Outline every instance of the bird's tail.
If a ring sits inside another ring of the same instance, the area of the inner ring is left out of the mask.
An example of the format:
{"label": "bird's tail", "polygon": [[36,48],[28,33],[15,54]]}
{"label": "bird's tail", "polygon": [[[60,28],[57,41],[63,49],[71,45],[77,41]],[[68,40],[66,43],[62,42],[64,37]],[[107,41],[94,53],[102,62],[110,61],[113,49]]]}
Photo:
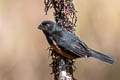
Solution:
{"label": "bird's tail", "polygon": [[113,64],[114,62],[114,58],[111,57],[104,54],[91,49],[91,51],[90,49],[88,53],[90,54],[90,57],[93,57],[103,61],[108,63]]}

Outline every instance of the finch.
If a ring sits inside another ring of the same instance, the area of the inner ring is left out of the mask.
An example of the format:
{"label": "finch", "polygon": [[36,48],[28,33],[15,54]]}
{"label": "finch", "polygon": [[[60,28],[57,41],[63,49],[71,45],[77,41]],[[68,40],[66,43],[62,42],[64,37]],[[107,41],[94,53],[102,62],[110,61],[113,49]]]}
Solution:
{"label": "finch", "polygon": [[89,48],[82,40],[79,40],[81,39],[72,33],[63,28],[62,28],[55,23],[55,22],[48,20],[45,21],[43,21],[38,27],[38,29],[42,30],[45,35],[48,42],[53,49],[54,50],[59,54],[67,58],[72,59],[87,57],[93,57],[102,61],[112,64],[114,63],[114,58],[113,58],[102,53]]}

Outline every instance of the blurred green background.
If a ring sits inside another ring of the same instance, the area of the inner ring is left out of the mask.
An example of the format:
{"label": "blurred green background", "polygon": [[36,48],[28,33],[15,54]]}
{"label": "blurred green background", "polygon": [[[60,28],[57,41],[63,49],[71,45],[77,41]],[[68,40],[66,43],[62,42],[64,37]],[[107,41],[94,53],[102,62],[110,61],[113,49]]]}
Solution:
{"label": "blurred green background", "polygon": [[[53,14],[53,10],[51,9],[48,13],[48,15],[45,15],[44,8],[44,0],[0,0],[0,80],[53,80],[53,76],[50,75],[51,71],[51,69],[49,66],[51,59],[49,56],[47,49],[49,45],[48,44],[42,32],[43,31],[38,30],[37,27],[43,20],[54,20]],[[76,34],[91,48],[108,54],[114,57],[116,61],[113,65],[108,64],[100,61],[93,58],[87,58],[77,59],[75,64],[77,68],[75,75],[78,80],[120,80],[120,0],[74,0],[75,7],[78,12],[77,14],[78,18],[76,30]]]}

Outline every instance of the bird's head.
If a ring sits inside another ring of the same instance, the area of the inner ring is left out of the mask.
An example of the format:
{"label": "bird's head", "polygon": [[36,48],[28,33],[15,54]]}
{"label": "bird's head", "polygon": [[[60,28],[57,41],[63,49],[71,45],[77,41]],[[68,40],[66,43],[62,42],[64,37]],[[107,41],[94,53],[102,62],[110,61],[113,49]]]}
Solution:
{"label": "bird's head", "polygon": [[47,20],[48,21],[43,21],[38,27],[38,29],[40,29],[44,32],[46,32],[50,34],[56,30],[56,26],[57,26],[55,22]]}

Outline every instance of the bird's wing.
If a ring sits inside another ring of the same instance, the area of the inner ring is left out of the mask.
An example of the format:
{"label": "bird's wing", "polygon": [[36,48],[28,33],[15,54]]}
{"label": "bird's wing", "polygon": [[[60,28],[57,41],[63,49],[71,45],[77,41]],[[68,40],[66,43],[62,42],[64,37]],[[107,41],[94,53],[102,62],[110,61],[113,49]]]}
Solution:
{"label": "bird's wing", "polygon": [[57,43],[60,48],[65,51],[69,51],[69,52],[73,53],[78,56],[83,57],[85,56],[88,48],[86,44],[77,37],[76,36],[72,34],[67,34],[67,33],[62,37],[61,37]]}

